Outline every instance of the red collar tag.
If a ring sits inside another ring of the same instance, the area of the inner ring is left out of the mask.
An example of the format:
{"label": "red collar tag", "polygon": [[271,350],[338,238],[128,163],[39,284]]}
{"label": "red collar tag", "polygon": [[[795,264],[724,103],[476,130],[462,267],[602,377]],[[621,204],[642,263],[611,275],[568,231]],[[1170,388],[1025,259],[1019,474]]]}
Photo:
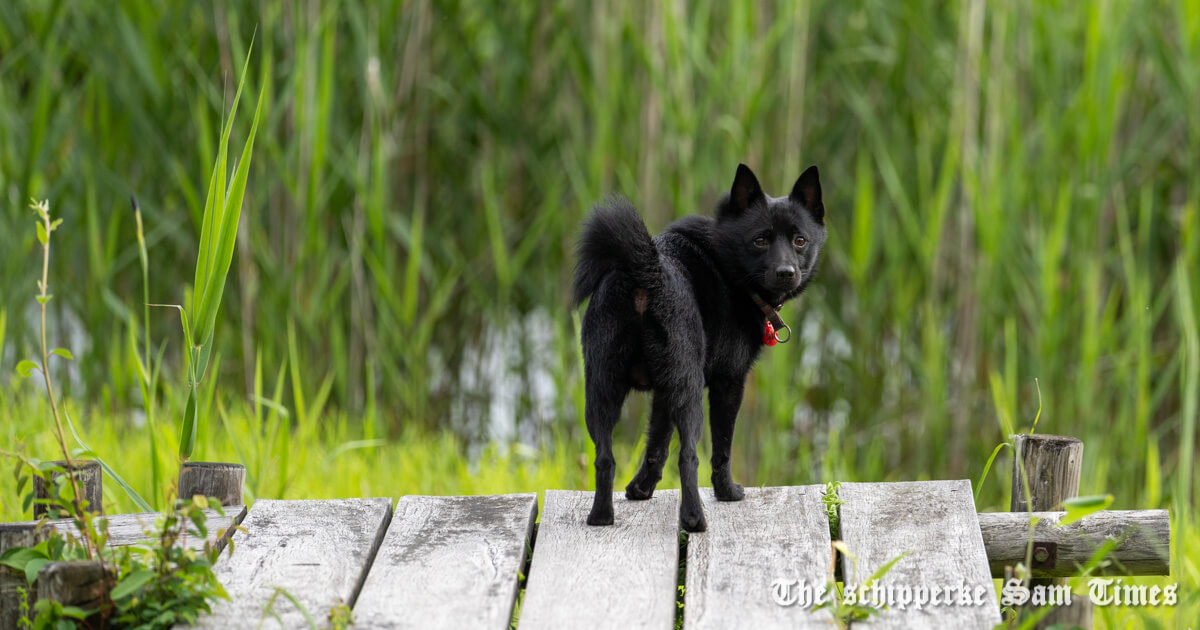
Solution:
{"label": "red collar tag", "polygon": [[763,344],[769,347],[777,345],[777,340],[774,327],[770,321],[766,321],[764,326],[763,339]]}

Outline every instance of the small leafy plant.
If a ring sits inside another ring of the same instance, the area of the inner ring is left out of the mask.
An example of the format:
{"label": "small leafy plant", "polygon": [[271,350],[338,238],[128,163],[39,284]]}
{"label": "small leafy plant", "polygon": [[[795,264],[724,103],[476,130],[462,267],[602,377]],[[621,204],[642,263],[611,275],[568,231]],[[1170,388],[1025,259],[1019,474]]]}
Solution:
{"label": "small leafy plant", "polygon": [[[152,544],[124,548],[118,556],[121,578],[110,594],[114,607],[112,623],[118,627],[143,628],[167,628],[179,623],[193,624],[201,613],[211,612],[210,604],[219,599],[228,599],[228,595],[216,578],[213,568],[222,551],[221,545],[209,539],[206,508],[224,516],[219,500],[197,496],[190,499],[175,499],[173,507],[158,518],[154,529],[145,533]],[[206,541],[198,551],[188,547],[189,537]],[[218,532],[217,540],[224,540],[224,532]]]}
{"label": "small leafy plant", "polygon": [[344,603],[340,603],[331,608],[328,620],[330,630],[345,630],[353,625],[353,616],[351,608]]}
{"label": "small leafy plant", "polygon": [[845,503],[838,497],[838,490],[840,486],[840,482],[835,481],[827,482],[821,499],[827,518],[832,539],[836,540],[840,538],[840,515],[839,506]]}
{"label": "small leafy plant", "polygon": [[[19,453],[8,453],[17,463],[14,473],[19,488],[27,488],[35,475],[45,480],[49,497],[35,499],[31,488],[25,499],[26,505],[36,502],[49,506],[51,512],[72,512],[73,533],[64,533],[45,516],[37,527],[46,537],[31,547],[12,547],[0,555],[0,564],[23,573],[32,593],[41,569],[51,562],[92,559],[100,562],[102,574],[116,577],[103,588],[100,608],[89,610],[49,600],[38,600],[30,610],[27,599],[22,605],[27,614],[33,613],[32,629],[90,627],[157,629],[195,621],[201,613],[210,612],[212,602],[228,597],[212,569],[222,551],[221,543],[208,539],[207,508],[223,515],[218,501],[198,496],[190,500],[174,500],[171,508],[158,517],[153,528],[145,532],[147,544],[121,547],[110,547],[107,518],[92,516],[85,503],[80,511],[59,466],[25,457]],[[188,544],[189,539],[205,540],[197,551]],[[216,541],[225,540],[225,531],[218,531]]]}
{"label": "small leafy plant", "polygon": [[[878,615],[882,608],[886,609],[882,602],[863,601],[857,598],[847,598],[845,589],[854,588],[854,585],[840,584],[835,580],[835,568],[839,557],[845,557],[851,560],[852,564],[857,566],[857,559],[846,544],[840,540],[834,540],[832,544],[833,548],[833,560],[827,575],[827,593],[833,594],[829,599],[813,607],[812,612],[829,608],[839,628],[850,628],[854,622],[864,621],[873,615]],[[860,585],[867,587],[875,584],[889,573],[900,560],[909,555],[912,551],[905,551],[880,566]]]}

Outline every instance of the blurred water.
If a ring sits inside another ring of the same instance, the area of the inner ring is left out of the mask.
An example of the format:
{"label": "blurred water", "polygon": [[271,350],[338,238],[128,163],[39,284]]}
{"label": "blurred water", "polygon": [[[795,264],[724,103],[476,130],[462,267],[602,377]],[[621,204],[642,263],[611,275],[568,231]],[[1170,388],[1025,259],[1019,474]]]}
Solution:
{"label": "blurred water", "polygon": [[553,374],[559,349],[554,345],[553,324],[546,309],[537,309],[522,316],[515,316],[506,322],[488,325],[478,342],[468,345],[457,375],[457,387],[452,388],[451,423],[457,433],[466,436],[471,443],[479,446],[492,442],[537,445],[555,419],[573,416],[571,406],[557,390]]}

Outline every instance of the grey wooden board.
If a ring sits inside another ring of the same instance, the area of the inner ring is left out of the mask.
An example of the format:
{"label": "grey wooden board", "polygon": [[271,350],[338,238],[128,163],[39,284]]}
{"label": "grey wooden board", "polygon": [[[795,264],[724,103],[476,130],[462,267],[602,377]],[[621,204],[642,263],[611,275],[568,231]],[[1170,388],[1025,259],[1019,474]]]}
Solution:
{"label": "grey wooden board", "polygon": [[257,627],[269,602],[274,598],[271,609],[280,619],[267,619],[262,628],[308,628],[309,624],[300,610],[277,590],[282,589],[296,599],[320,626],[324,623],[333,607],[342,604],[352,607],[386,530],[392,512],[390,498],[315,500],[259,500],[250,509],[241,531],[234,534],[235,552],[216,564],[216,575],[232,599],[214,604],[212,614],[202,617],[196,625],[205,628]]}
{"label": "grey wooden board", "polygon": [[[148,542],[147,530],[152,530],[159,512],[109,515],[100,517],[108,522],[110,546],[119,547]],[[216,541],[223,545],[225,539],[217,539],[223,529],[226,538],[232,534],[231,526],[241,523],[247,512],[245,506],[229,506],[222,509],[226,513],[223,517],[214,510],[204,510],[207,516],[206,525],[208,529],[207,540]],[[78,531],[72,520],[66,519],[48,521],[48,525],[65,534],[75,535]],[[198,550],[202,548],[206,540],[190,536],[185,542],[186,547]],[[34,520],[16,525],[36,525]]]}
{"label": "grey wooden board", "polygon": [[700,488],[708,525],[707,532],[691,534],[688,539],[684,629],[731,628],[837,628],[829,609],[811,611],[798,601],[798,590],[774,592],[776,581],[785,589],[825,589],[832,566],[832,551],[828,520],[821,501],[824,485],[793,487],[747,488],[742,502],[718,502],[710,488]]}
{"label": "grey wooden board", "polygon": [[615,523],[611,526],[591,527],[585,522],[591,506],[593,493],[547,490],[519,620],[520,630],[575,628],[655,628],[671,630],[675,618],[678,565],[678,525],[679,491],[660,490],[648,501],[627,501],[622,494],[614,494]]}
{"label": "grey wooden board", "polygon": [[[865,581],[881,566],[906,551],[912,552],[898,562],[880,581],[880,587],[892,586],[897,597],[906,589],[913,595],[918,587],[960,589],[965,583],[974,595],[975,587],[982,587],[982,605],[927,605],[918,610],[911,605],[902,610],[897,604],[862,624],[866,627],[903,629],[990,628],[1002,622],[969,482],[965,480],[883,483],[844,483],[840,485],[840,534],[855,560],[843,558],[843,572],[849,586]],[[939,600],[945,600],[944,590]]]}
{"label": "grey wooden board", "polygon": [[537,513],[537,494],[516,494],[512,495],[447,497],[425,496],[405,496],[400,499],[387,532],[353,611],[357,626],[373,628],[509,628],[527,545]]}
{"label": "grey wooden board", "polygon": [[1137,510],[1133,511],[1100,511],[1061,527],[1059,523],[1065,516],[1065,512],[1005,513],[979,513],[978,518],[993,577],[1003,577],[1005,569],[1026,561],[1030,541],[1056,543],[1056,562],[1053,567],[1040,567],[1034,571],[1034,576],[1063,577],[1078,575],[1081,568],[1104,542],[1113,541],[1116,545],[1106,557],[1112,564],[1094,569],[1094,575],[1170,575],[1170,518],[1167,510]]}
{"label": "grey wooden board", "polygon": [[708,524],[707,532],[691,534],[688,539],[688,574],[684,599],[684,629],[731,628],[837,628],[828,610],[810,611],[783,589],[778,602],[774,592],[776,581],[783,588],[825,588],[834,555],[829,540],[829,523],[821,503],[824,486],[795,486],[791,487],[745,488],[745,498],[736,503],[720,502],[714,497],[712,488],[699,488]]}

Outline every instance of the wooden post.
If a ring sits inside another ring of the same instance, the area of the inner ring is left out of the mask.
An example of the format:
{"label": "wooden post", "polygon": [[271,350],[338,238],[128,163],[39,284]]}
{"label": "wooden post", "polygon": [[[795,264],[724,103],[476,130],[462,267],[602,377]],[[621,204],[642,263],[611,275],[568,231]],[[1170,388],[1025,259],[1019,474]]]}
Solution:
{"label": "wooden post", "polygon": [[[1026,435],[1015,436],[1011,512],[1046,511],[1059,510],[1063,501],[1078,496],[1083,452],[1083,444],[1078,438],[1042,434]],[[1074,597],[1070,607],[1056,607],[1038,623],[1037,628],[1042,629],[1057,624],[1065,624],[1061,627],[1092,628],[1092,613],[1090,601],[1085,597]],[[1029,587],[1067,584],[1066,579],[1032,579]],[[1030,495],[1027,503],[1022,473],[1028,481]],[[1035,536],[1034,543],[1036,549],[1038,540]]]}
{"label": "wooden post", "polygon": [[195,495],[219,498],[222,506],[244,505],[244,491],[245,467],[239,464],[215,462],[186,462],[181,467],[178,486],[179,498],[189,499]]}
{"label": "wooden post", "polygon": [[[17,628],[21,617],[20,613],[23,596],[20,591],[24,589],[28,598],[28,606],[31,611],[36,599],[36,589],[28,584],[24,574],[8,567],[0,566],[0,628]],[[31,547],[49,538],[49,528],[38,529],[35,523],[21,523],[9,524],[0,524],[0,555],[12,547]]]}
{"label": "wooden post", "polygon": [[[87,511],[99,514],[103,513],[102,471],[98,462],[93,460],[73,460],[73,475],[81,498],[87,501]],[[42,477],[34,475],[33,480],[36,497],[40,499],[49,498],[50,495]],[[33,507],[33,516],[34,520],[40,519],[43,515],[48,515],[52,518],[62,518],[68,515],[49,514],[49,506],[35,503]],[[54,463],[66,468],[67,463],[61,460]],[[55,473],[54,478],[56,479],[64,473]],[[78,498],[75,503],[78,507]]]}
{"label": "wooden post", "polygon": [[[43,566],[37,577],[37,596],[39,600],[46,599],[58,602],[65,606],[75,606],[88,610],[98,610],[105,602],[108,593],[115,586],[116,572],[114,565],[100,563],[99,561],[83,561],[53,562]],[[98,615],[88,620],[98,622]]]}

